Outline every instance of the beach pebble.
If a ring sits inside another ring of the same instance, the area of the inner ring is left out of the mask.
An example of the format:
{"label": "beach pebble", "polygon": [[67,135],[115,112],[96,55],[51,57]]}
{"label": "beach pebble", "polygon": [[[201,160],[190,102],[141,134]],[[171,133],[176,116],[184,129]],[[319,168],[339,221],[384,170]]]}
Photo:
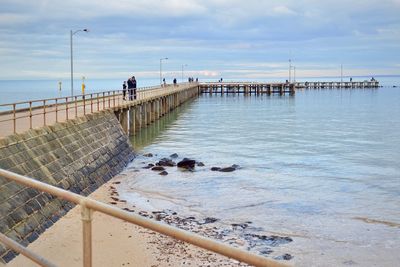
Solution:
{"label": "beach pebble", "polygon": [[167,171],[163,171],[158,174],[164,176],[169,174],[168,173]]}
{"label": "beach pebble", "polygon": [[174,153],[170,155],[170,158],[174,158],[174,159],[179,157],[177,153]]}
{"label": "beach pebble", "polygon": [[164,167],[160,166],[155,166],[151,168],[151,170],[156,171],[163,171],[166,169]]}
{"label": "beach pebble", "polygon": [[153,157],[153,154],[152,153],[148,153],[143,155],[145,157]]}
{"label": "beach pebble", "polygon": [[232,172],[236,170],[236,168],[232,167],[227,167],[219,169],[220,172]]}
{"label": "beach pebble", "polygon": [[196,161],[191,159],[186,158],[185,157],[182,161],[178,162],[177,166],[180,168],[191,169],[193,169],[195,166]]}

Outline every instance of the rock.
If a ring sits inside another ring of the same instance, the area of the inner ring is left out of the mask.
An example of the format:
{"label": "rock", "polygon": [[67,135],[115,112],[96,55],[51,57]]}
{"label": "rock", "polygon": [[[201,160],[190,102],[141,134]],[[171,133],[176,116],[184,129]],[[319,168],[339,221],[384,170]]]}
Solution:
{"label": "rock", "polygon": [[158,166],[171,167],[176,166],[176,163],[170,159],[166,158],[163,158],[158,162],[157,163]]}
{"label": "rock", "polygon": [[212,166],[211,171],[218,171],[222,168],[218,167],[213,167]]}
{"label": "rock", "polygon": [[168,173],[167,171],[163,171],[158,174],[164,176],[169,174]]}
{"label": "rock", "polygon": [[170,155],[170,158],[174,158],[175,159],[179,157],[177,153],[174,153]]}
{"label": "rock", "polygon": [[202,167],[206,165],[202,162],[197,162],[197,166]]}
{"label": "rock", "polygon": [[240,169],[242,167],[238,166],[240,165],[234,164],[230,167],[237,169]]}
{"label": "rock", "polygon": [[151,163],[146,166],[142,168],[144,169],[149,169],[155,166],[154,165],[154,164]]}
{"label": "rock", "polygon": [[164,167],[160,166],[155,166],[151,168],[151,170],[156,171],[163,171],[166,169]]}
{"label": "rock", "polygon": [[180,168],[191,169],[193,169],[195,166],[196,161],[195,160],[187,159],[189,158],[184,158],[182,161],[178,162],[177,166]]}
{"label": "rock", "polygon": [[208,217],[206,218],[205,218],[204,222],[202,224],[214,223],[215,222],[219,220],[217,219],[212,217]]}
{"label": "rock", "polygon": [[145,157],[153,157],[153,154],[152,153],[148,153],[143,155]]}
{"label": "rock", "polygon": [[235,168],[231,167],[227,167],[219,169],[220,172],[232,172],[236,170]]}

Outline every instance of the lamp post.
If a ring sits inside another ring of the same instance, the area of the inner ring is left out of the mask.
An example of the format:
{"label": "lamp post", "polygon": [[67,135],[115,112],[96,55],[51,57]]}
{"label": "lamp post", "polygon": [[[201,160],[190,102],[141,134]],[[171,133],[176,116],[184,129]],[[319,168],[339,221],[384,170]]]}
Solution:
{"label": "lamp post", "polygon": [[165,58],[161,58],[160,61],[160,85],[162,85],[162,61],[164,60],[168,60],[168,59],[166,56]]}
{"label": "lamp post", "polygon": [[291,70],[292,68],[291,63],[291,59],[289,59],[289,84],[291,81]]}
{"label": "lamp post", "polygon": [[70,33],[70,58],[71,76],[71,96],[73,96],[73,63],[73,35],[74,35],[79,32],[84,31],[82,32],[87,32],[90,30],[86,29],[81,29],[83,30],[77,30],[75,31],[71,30]]}
{"label": "lamp post", "polygon": [[293,66],[294,74],[294,80],[293,78],[295,84],[296,80],[296,68],[297,67]]}
{"label": "lamp post", "polygon": [[184,76],[184,67],[185,67],[189,66],[187,64],[183,64],[182,66],[181,81],[183,84],[184,80],[183,82]]}

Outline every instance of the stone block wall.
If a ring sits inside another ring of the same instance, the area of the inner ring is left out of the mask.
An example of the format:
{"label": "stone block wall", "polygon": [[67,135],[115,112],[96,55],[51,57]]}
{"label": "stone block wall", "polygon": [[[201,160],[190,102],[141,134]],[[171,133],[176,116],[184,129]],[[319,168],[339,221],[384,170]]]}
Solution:
{"label": "stone block wall", "polygon": [[[121,171],[134,157],[133,150],[116,117],[112,111],[104,111],[66,122],[31,130],[23,134],[16,134],[0,140],[0,168],[4,169],[36,179],[85,196],[89,194]],[[24,246],[37,239],[39,235],[70,210],[74,205],[45,193],[19,185],[13,181],[0,177],[0,231]],[[7,249],[0,242],[0,261],[8,262],[17,255],[12,251]]]}

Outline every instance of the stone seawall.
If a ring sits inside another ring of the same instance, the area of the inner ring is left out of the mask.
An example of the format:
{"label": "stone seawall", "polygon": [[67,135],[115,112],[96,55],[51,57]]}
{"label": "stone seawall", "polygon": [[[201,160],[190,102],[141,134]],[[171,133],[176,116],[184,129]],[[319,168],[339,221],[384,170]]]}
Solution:
{"label": "stone seawall", "polygon": [[[0,140],[0,168],[31,177],[36,179],[85,196],[92,192],[122,170],[134,157],[133,149],[119,122],[112,111],[104,111],[61,123],[29,131],[23,134],[16,134]],[[39,235],[65,214],[73,207],[71,203],[57,199],[46,193],[41,193],[33,189],[24,187],[4,178],[0,177],[0,231],[24,246],[37,239]],[[12,251],[7,249],[0,242],[0,261],[7,262],[17,255]]]}

